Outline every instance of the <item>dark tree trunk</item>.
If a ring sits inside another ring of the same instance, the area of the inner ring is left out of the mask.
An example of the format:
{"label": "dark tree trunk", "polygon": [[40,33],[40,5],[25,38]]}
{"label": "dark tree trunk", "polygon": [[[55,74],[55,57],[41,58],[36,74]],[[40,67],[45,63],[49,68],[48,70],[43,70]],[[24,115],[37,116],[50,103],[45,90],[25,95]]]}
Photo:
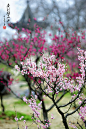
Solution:
{"label": "dark tree trunk", "polygon": [[[46,109],[45,104],[43,100],[43,95],[41,91],[40,92],[39,96],[38,94],[38,98],[41,102],[42,100],[42,109],[44,121],[44,123],[48,123],[49,125],[48,113]],[[50,129],[50,126],[46,128],[46,129]]]}
{"label": "dark tree trunk", "polygon": [[62,116],[64,127],[65,125],[65,129],[69,129],[66,118]]}
{"label": "dark tree trunk", "polygon": [[1,98],[1,103],[2,111],[4,114],[5,109],[3,103],[3,99],[2,94],[0,94]]}
{"label": "dark tree trunk", "polygon": [[54,97],[52,100],[57,110],[61,116],[62,118],[65,129],[69,129],[67,122],[67,119],[64,115],[64,114],[57,105],[55,101],[54,102]]}
{"label": "dark tree trunk", "polygon": [[[49,124],[49,120],[48,120],[48,113],[45,107],[45,104],[44,101],[42,101],[42,112],[43,112],[43,117],[44,117],[44,120],[46,124],[46,121],[47,121],[48,124]],[[50,129],[50,126],[45,129]],[[45,121],[45,120],[47,120]]]}

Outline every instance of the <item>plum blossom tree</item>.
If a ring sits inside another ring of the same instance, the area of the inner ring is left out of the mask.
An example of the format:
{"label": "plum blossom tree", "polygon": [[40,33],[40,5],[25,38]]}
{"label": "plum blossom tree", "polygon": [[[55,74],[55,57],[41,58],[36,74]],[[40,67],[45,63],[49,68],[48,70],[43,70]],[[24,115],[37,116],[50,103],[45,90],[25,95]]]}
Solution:
{"label": "plum blossom tree", "polygon": [[[35,57],[35,60],[36,64],[37,64],[41,56],[41,53],[45,50],[47,50],[47,46],[45,38],[45,32],[42,32],[41,34],[40,27],[36,27],[36,25],[34,25],[35,29],[35,34],[31,33],[31,31],[27,29],[25,30],[24,28],[22,29],[25,34],[26,32],[26,36],[24,37],[23,38],[21,34],[18,35],[17,39],[13,38],[13,40],[9,42],[7,40],[4,44],[2,41],[0,48],[0,62],[10,67],[10,68],[14,68],[15,65],[18,65],[19,69],[22,70],[22,66],[20,62],[22,61],[26,61],[26,58],[33,57]],[[35,77],[35,80],[33,80],[33,78],[31,74],[28,75],[24,75],[25,81],[27,82],[30,93],[28,97],[32,96],[31,95],[31,91],[33,90],[32,88],[34,84],[34,82],[33,83],[32,85],[32,80],[34,81],[37,79]],[[8,87],[11,92],[15,95],[17,96],[15,97],[22,99],[22,98],[15,93],[14,93],[10,87]],[[40,92],[39,98],[40,102],[42,99],[41,94]],[[37,35],[40,34],[40,36]],[[45,45],[46,43],[46,47]],[[46,118],[46,115],[45,116]]]}
{"label": "plum blossom tree", "polygon": [[52,54],[56,55],[58,61],[59,57],[61,60],[64,59],[65,59],[64,62],[68,64],[70,67],[70,74],[68,74],[68,78],[69,77],[76,79],[77,78],[75,77],[80,75],[79,70],[79,63],[77,53],[77,47],[80,47],[85,50],[85,40],[86,42],[85,35],[85,31],[80,31],[79,34],[75,31],[74,33],[73,30],[71,30],[66,34],[68,35],[67,39],[64,35],[64,33],[60,35],[55,35],[53,39],[52,37],[52,42],[53,42],[51,46],[50,47],[50,54],[54,53]]}
{"label": "plum blossom tree", "polygon": [[[53,44],[51,47],[51,52],[55,54],[50,57],[43,57],[43,61],[41,62],[40,63],[40,67],[38,67],[38,64],[37,64],[40,58],[41,54],[45,49],[46,51],[45,42],[46,44],[45,36],[45,32],[43,33],[40,32],[40,28],[34,25],[35,29],[35,34],[33,34],[30,30],[26,29],[26,31],[23,27],[22,31],[26,33],[26,37],[23,38],[20,34],[19,34],[17,39],[14,39],[14,41],[8,42],[6,40],[6,43],[1,45],[0,48],[0,62],[1,62],[6,65],[7,65],[13,69],[16,63],[16,69],[20,71],[24,76],[24,77],[28,84],[30,91],[34,91],[38,98],[41,102],[44,120],[42,121],[42,125],[39,126],[41,126],[48,129],[50,125],[50,123],[48,117],[48,112],[55,106],[57,110],[58,110],[62,117],[64,125],[66,129],[69,128],[67,122],[67,116],[68,116],[76,112],[80,107],[72,113],[68,115],[68,112],[69,110],[66,112],[65,113],[61,111],[61,108],[69,105],[71,108],[72,103],[76,103],[75,102],[79,96],[84,88],[84,85],[83,88],[80,87],[83,83],[81,79],[82,75],[81,75],[79,79],[79,76],[77,80],[79,80],[82,82],[76,82],[79,83],[78,85],[74,86],[74,82],[72,79],[68,79],[63,76],[63,75],[65,71],[65,65],[58,63],[57,59],[60,57],[62,63],[63,57],[63,56],[67,54],[69,52],[67,51],[73,50],[73,47],[77,46],[80,40],[80,37],[76,38],[75,35],[71,37],[65,38],[61,35],[61,39],[60,37],[55,35],[55,37],[51,40],[53,40]],[[64,95],[68,93],[69,92],[73,95],[69,103],[62,105],[59,106],[57,105],[64,96]],[[44,99],[43,101],[44,95],[43,97],[44,94],[50,98],[52,100],[53,104],[49,109],[46,109]],[[35,55],[36,57],[35,62],[31,62],[31,61],[30,57]],[[56,97],[60,92],[61,91],[63,92],[62,96],[58,99]],[[74,96],[76,92],[77,90],[78,94]],[[40,116],[36,114],[36,116],[34,117]],[[28,57],[29,59],[28,61],[27,59]],[[40,35],[40,36],[37,35],[41,34]],[[56,44],[57,42],[58,44],[58,45]],[[82,103],[81,107],[83,105]],[[37,113],[35,110],[34,111]]]}
{"label": "plum blossom tree", "polygon": [[[34,90],[37,95],[34,100],[32,97],[30,100],[27,100],[25,96],[23,99],[26,103],[30,103],[30,108],[31,106],[34,115],[33,118],[35,122],[38,126],[39,129],[40,127],[40,126],[47,129],[48,128],[50,127],[50,123],[48,119],[42,121],[39,115],[41,114],[36,110],[40,110],[40,106],[41,104],[43,109],[44,107],[43,108],[44,100],[44,96],[47,96],[53,103],[50,108],[49,108],[44,111],[48,113],[55,105],[55,107],[61,116],[62,117],[62,121],[64,125],[65,129],[69,129],[69,125],[72,125],[70,124],[68,125],[67,119],[68,117],[76,112],[79,112],[80,119],[81,118],[84,122],[86,128],[86,122],[85,118],[86,114],[85,110],[86,106],[85,107],[86,102],[86,98],[84,94],[83,95],[83,90],[85,90],[86,86],[85,87],[86,79],[86,51],[82,50],[79,47],[78,50],[78,58],[80,62],[80,67],[81,76],[77,77],[76,76],[77,83],[78,84],[74,83],[74,80],[63,76],[66,69],[65,65],[60,62],[58,63],[58,67],[56,67],[55,63],[56,59],[55,55],[45,57],[43,54],[43,57],[39,64],[39,67],[37,67],[36,63],[31,61],[30,57],[26,62],[22,62],[22,72],[20,69],[20,72],[24,75],[29,74],[33,75],[33,78],[38,78],[35,82],[36,86],[35,84],[33,91]],[[65,104],[61,105],[59,103],[61,100],[68,92],[71,94],[71,98],[69,102]],[[41,101],[37,107],[36,101],[37,97],[39,97],[39,93],[41,93]],[[75,104],[78,103],[78,105],[73,111],[69,112],[72,106],[72,104],[73,104],[77,105]],[[64,111],[60,109],[66,107],[69,106],[67,110],[68,111]],[[62,91],[62,95],[58,98],[57,97],[60,93],[60,91]],[[71,127],[76,128],[78,127],[74,125]],[[15,68],[19,70],[18,66]],[[43,115],[45,115],[44,113],[43,111]],[[36,123],[40,123],[39,125]],[[81,127],[80,123],[79,126],[80,127]],[[37,80],[40,79],[40,81]],[[51,118],[53,118],[52,116]],[[79,110],[80,108],[80,111]]]}
{"label": "plum blossom tree", "polygon": [[[21,70],[22,68],[20,62],[20,61],[24,61],[27,57],[32,56],[36,57],[35,58],[36,63],[37,63],[40,57],[40,54],[45,50],[46,50],[45,44],[46,42],[45,38],[44,33],[41,33],[40,30],[39,26],[38,28],[35,28],[35,34],[32,34],[31,31],[30,32],[27,28],[25,31],[24,27],[22,30],[25,34],[26,32],[26,37],[22,37],[22,36],[20,33],[17,38],[18,39],[13,38],[13,40],[9,42],[7,40],[4,44],[2,41],[0,48],[0,62],[12,68],[14,68],[15,64],[17,64],[20,68]],[[26,74],[25,77],[25,79],[28,83],[29,88],[31,84],[31,80],[30,82],[31,78],[29,74],[29,78]],[[40,37],[38,37],[38,34],[40,33]],[[36,25],[34,26],[36,27]]]}

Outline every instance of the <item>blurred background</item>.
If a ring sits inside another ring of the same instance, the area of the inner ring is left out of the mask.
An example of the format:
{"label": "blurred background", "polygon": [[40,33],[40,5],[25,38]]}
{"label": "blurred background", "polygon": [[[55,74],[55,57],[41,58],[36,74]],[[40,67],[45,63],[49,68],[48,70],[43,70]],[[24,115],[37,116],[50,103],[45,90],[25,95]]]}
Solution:
{"label": "blurred background", "polygon": [[[86,25],[86,0],[46,0],[29,0],[29,5],[33,14],[35,18],[39,21],[43,20],[45,17],[45,20],[53,26],[53,28],[52,30],[54,34],[57,33],[57,29],[60,27],[67,31],[67,29],[72,28],[76,31],[78,31],[80,27],[80,29],[85,29]],[[3,40],[3,37],[5,37],[9,39],[13,37],[11,36],[17,31],[15,30],[14,30],[9,27],[8,26],[6,21],[6,27],[8,27],[4,30],[3,28],[4,20],[3,16],[6,15],[7,9],[7,5],[9,2],[10,6],[10,22],[15,23],[19,21],[20,21],[27,6],[27,1],[25,0],[5,0],[0,0],[0,33],[0,40]],[[59,25],[59,21],[61,21],[63,25]],[[48,26],[47,30],[50,32],[50,28]]]}
{"label": "blurred background", "polygon": [[[70,33],[72,33],[76,31],[77,35],[80,35],[80,30],[85,30],[86,28],[86,0],[0,0],[0,46],[5,43],[6,46],[9,50],[5,53],[5,49],[0,47],[3,55],[4,52],[5,54],[6,55],[1,57],[3,58],[0,58],[0,71],[2,70],[7,71],[11,73],[11,77],[14,79],[14,83],[12,85],[12,89],[18,97],[18,95],[22,96],[26,94],[27,98],[30,92],[29,87],[30,84],[32,87],[32,82],[31,78],[27,76],[27,77],[22,76],[19,72],[15,70],[14,66],[17,64],[21,67],[20,65],[21,59],[20,55],[24,56],[26,60],[26,58],[30,56],[26,57],[23,55],[26,53],[21,53],[25,50],[31,46],[28,45],[24,43],[26,43],[26,39],[24,39],[20,41],[19,40],[19,33],[21,33],[22,37],[26,36],[25,34],[21,32],[22,28],[28,29],[27,28],[27,24],[29,23],[30,24],[30,28],[29,29],[34,33],[33,27],[35,22],[36,23],[41,26],[45,34],[45,37],[46,41],[43,38],[44,43],[46,42],[49,45],[52,44],[52,40],[51,40],[55,35],[57,39],[55,42],[57,43],[56,45],[58,50],[58,43],[60,47],[60,44],[64,42],[64,46],[63,44],[62,49],[59,53],[63,54],[66,53],[62,51],[65,45],[66,41],[64,41],[63,40],[63,36],[62,38],[60,37],[62,34],[66,38],[69,43],[71,36],[69,37],[68,38],[66,34],[70,31]],[[4,101],[6,109],[14,111],[13,105],[17,104],[17,110],[20,111],[21,109],[20,104],[21,106],[21,101],[16,99],[15,101],[14,96],[10,95],[7,97],[6,95]],[[78,65],[72,64],[75,63],[76,55],[76,53],[75,56],[73,50],[71,53],[70,51],[70,55],[71,56],[67,55],[67,59],[70,60],[71,67],[71,71],[74,73],[77,72],[76,67],[78,68]],[[37,44],[33,43],[36,45],[29,44],[32,45],[35,50],[35,55],[34,57],[35,61],[39,61],[42,55],[38,54],[42,52],[37,53],[40,48],[41,48],[41,51],[43,46],[44,49],[44,44],[42,44],[41,43],[42,47],[37,48]],[[4,23],[4,16],[5,14],[5,19],[7,16],[7,6],[9,2],[10,8],[10,12],[9,17],[10,15],[10,21],[8,22],[6,18],[5,20],[6,29],[3,29]],[[18,38],[18,40],[15,40],[15,46],[11,46],[12,40],[14,43],[14,39],[16,35]],[[77,48],[77,42],[80,42],[75,39],[72,40],[74,44]],[[45,103],[49,106],[48,104],[52,105],[51,104],[51,103],[46,97]],[[70,97],[70,93],[66,97],[66,98],[69,102]],[[46,53],[51,54],[52,54],[52,50],[48,49],[49,51]],[[10,60],[5,60],[3,59],[6,59],[5,56],[8,58],[7,53],[8,51],[9,59]],[[24,111],[27,113],[29,109],[25,107]],[[11,51],[9,55],[9,52],[11,47],[13,51],[14,50],[12,55]],[[76,34],[72,36],[73,38],[77,38],[76,33]],[[28,33],[27,39],[31,39]],[[56,55],[59,59],[59,55],[57,51]],[[10,48],[9,48],[8,43],[6,40],[8,40],[10,45]],[[71,49],[76,47],[71,45]],[[17,52],[16,50],[17,46],[19,48]],[[24,102],[22,107],[26,106]],[[31,38],[35,39],[35,35]],[[62,103],[66,102],[63,99]],[[73,67],[74,65],[75,70],[74,72]],[[27,20],[30,19],[31,23]],[[21,30],[17,30],[18,27]],[[59,42],[59,36],[61,39]],[[29,40],[27,40],[27,43],[29,43]],[[79,64],[78,60],[77,63],[75,64]],[[76,52],[77,54],[76,50],[75,48],[75,54]],[[50,37],[49,33],[50,34],[52,35]],[[57,119],[57,116],[54,117]],[[84,32],[84,36],[85,34],[86,32]],[[54,109],[53,112],[55,114]],[[61,124],[61,120],[60,118],[60,122]],[[66,60],[65,63],[63,64],[66,64]],[[69,40],[67,39],[70,38]],[[54,39],[53,42],[54,44]],[[86,42],[85,40],[84,43]],[[23,43],[23,48],[22,46]],[[19,58],[18,56],[19,53]],[[11,57],[12,61],[10,58]],[[26,78],[28,77],[29,79]],[[18,79],[18,84],[17,82]],[[34,91],[33,94],[34,96]],[[8,99],[9,101],[6,100]],[[54,126],[55,122],[53,125]]]}

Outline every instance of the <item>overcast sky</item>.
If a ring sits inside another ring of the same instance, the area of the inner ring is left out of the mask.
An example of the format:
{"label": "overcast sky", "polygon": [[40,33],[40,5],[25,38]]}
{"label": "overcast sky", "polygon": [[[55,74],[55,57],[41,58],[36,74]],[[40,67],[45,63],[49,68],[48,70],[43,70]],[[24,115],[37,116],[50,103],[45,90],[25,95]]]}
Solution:
{"label": "overcast sky", "polygon": [[[25,7],[25,3],[23,1],[19,0],[0,0],[0,10],[3,10],[5,13],[5,15],[7,11],[7,7],[6,7],[9,2],[10,6],[10,15],[11,21],[15,22],[17,20],[22,16],[19,15],[21,15]],[[23,5],[23,3],[24,3],[24,4]]]}
{"label": "overcast sky", "polygon": [[[21,18],[23,12],[26,7],[26,0],[0,0],[0,10],[3,10],[6,14],[7,10],[7,7],[6,7],[9,2],[10,5],[10,13],[11,21],[14,22],[15,22]],[[65,0],[56,0],[64,3],[65,3]],[[68,0],[68,3],[69,1],[71,5],[72,4],[72,0]],[[49,1],[51,0],[46,0]]]}
{"label": "overcast sky", "polygon": [[[1,37],[5,36],[8,32],[9,35],[9,32],[11,37],[15,32],[15,30],[13,30],[6,25],[7,29],[6,27],[6,30],[3,29],[4,21],[4,16],[3,18],[4,14],[6,17],[7,7],[8,2],[10,5],[10,21],[14,23],[17,21],[19,21],[26,7],[26,0],[0,0],[0,33]],[[65,0],[58,0],[56,1],[60,1],[64,3],[65,5]],[[71,0],[67,0],[71,2],[69,3],[72,4]],[[51,0],[46,0],[49,1]],[[34,6],[33,4],[32,6]]]}
{"label": "overcast sky", "polygon": [[7,14],[7,5],[9,2],[10,6],[10,21],[15,23],[17,21],[20,19],[23,13],[26,6],[26,2],[25,4],[26,1],[22,0],[0,0],[0,32],[1,40],[3,36],[4,37],[8,38],[8,39],[12,37],[12,36],[16,31],[11,29],[11,28],[7,26],[7,22],[6,24],[6,29],[3,29],[4,21],[4,17],[3,17],[5,14],[5,20],[7,21],[6,16],[7,18],[6,12]]}

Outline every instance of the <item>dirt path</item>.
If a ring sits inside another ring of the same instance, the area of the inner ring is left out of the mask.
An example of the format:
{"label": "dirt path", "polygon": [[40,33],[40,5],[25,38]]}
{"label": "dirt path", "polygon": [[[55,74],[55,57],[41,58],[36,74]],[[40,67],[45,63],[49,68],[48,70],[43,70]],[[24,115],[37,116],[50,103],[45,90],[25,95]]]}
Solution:
{"label": "dirt path", "polygon": [[[56,108],[53,108],[49,113],[49,117],[50,119],[52,113],[54,117],[54,120],[51,121],[52,125],[51,123],[51,128],[54,129],[64,129],[64,126],[62,125],[62,121],[61,117],[57,111]],[[6,107],[6,110],[10,110],[14,111],[14,106],[13,106],[15,101],[18,101],[17,97],[16,99],[14,95],[10,94],[11,95],[4,96],[4,103]],[[17,123],[12,120],[0,120],[0,129],[18,129],[17,124]],[[24,106],[17,105],[17,107],[15,104],[15,108],[17,112],[18,111],[20,112],[29,114],[32,113],[32,112],[28,105]],[[26,89],[27,88],[21,88],[20,90],[20,84],[16,84],[11,88],[14,89],[15,93],[17,91],[23,92],[22,91]],[[78,116],[75,112],[75,114],[69,117],[68,116],[68,121],[70,120],[74,122],[77,121]],[[35,124],[31,124],[33,123],[28,121],[27,122],[28,129],[37,129],[37,126]],[[51,106],[52,102],[47,98],[45,98],[46,102],[46,108],[49,108]],[[70,98],[64,98],[66,99],[62,99],[61,103],[65,104],[69,99]],[[19,129],[23,129],[22,125],[24,125],[24,124],[21,120],[19,123]],[[67,111],[66,107],[65,109],[64,107],[64,111]],[[70,112],[74,110],[72,108]],[[41,111],[41,115],[42,117],[42,113]]]}

